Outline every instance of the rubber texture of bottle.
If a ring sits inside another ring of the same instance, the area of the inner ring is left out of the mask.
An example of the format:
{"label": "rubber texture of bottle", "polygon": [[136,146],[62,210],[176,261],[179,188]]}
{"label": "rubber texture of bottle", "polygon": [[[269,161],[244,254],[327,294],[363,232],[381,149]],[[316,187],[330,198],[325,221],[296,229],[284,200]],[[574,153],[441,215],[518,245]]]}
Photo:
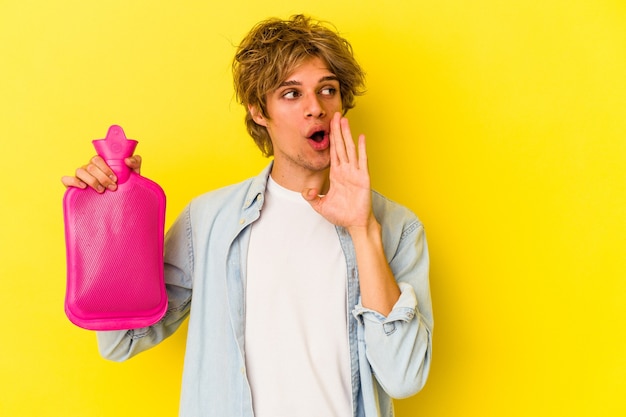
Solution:
{"label": "rubber texture of bottle", "polygon": [[129,169],[124,162],[124,158],[132,156],[138,141],[127,139],[121,126],[114,125],[109,128],[106,138],[92,141],[96,150],[118,177],[117,190],[100,193],[89,187],[85,189],[69,187],[63,197],[67,267],[65,312],[70,321],[79,327],[91,330],[117,330],[134,329],[153,325],[163,317],[167,308],[167,295],[164,282],[163,244],[164,240],[165,194],[159,185]]}

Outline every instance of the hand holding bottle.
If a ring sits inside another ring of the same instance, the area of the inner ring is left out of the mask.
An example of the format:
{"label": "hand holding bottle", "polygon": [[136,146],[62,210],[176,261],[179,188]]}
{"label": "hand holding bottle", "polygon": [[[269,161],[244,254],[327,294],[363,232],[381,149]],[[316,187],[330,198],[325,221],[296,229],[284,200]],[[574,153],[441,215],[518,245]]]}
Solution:
{"label": "hand holding bottle", "polygon": [[[107,189],[113,191],[117,189],[117,177],[114,172],[101,156],[97,155],[90,159],[88,164],[82,166],[77,169],[74,176],[63,176],[61,180],[65,187],[74,187],[83,189],[90,187],[102,194]],[[142,157],[138,155],[134,155],[124,159],[125,164],[139,175],[142,162]]]}

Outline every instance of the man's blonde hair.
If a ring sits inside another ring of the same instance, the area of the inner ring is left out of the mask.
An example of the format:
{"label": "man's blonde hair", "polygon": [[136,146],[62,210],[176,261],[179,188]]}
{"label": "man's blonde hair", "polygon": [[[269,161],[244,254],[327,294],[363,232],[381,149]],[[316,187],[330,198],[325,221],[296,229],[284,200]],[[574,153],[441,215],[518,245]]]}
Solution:
{"label": "man's blonde hair", "polygon": [[321,58],[327,65],[329,70],[338,78],[344,115],[354,105],[355,97],[363,93],[364,73],[354,57],[351,45],[335,31],[320,21],[315,21],[305,15],[296,15],[287,20],[272,18],[255,25],[241,43],[232,64],[235,92],[240,103],[246,107],[245,122],[249,133],[265,156],[273,156],[273,146],[266,128],[254,122],[247,106],[256,107],[261,114],[268,119],[266,100],[267,94],[276,90],[296,68],[306,60],[315,57]]}

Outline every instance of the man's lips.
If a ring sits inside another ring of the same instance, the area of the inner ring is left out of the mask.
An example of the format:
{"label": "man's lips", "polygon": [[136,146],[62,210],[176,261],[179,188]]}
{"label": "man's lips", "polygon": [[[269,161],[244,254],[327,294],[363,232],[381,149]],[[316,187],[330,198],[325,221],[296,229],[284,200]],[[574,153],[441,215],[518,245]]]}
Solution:
{"label": "man's lips", "polygon": [[306,135],[307,138],[312,140],[316,142],[320,142],[324,140],[324,137],[328,135],[329,131],[329,129],[322,125],[318,125],[311,127],[308,131]]}
{"label": "man's lips", "polygon": [[308,138],[318,143],[324,140],[324,138],[326,135],[327,134],[323,131],[317,131],[312,135]]}
{"label": "man's lips", "polygon": [[307,137],[314,149],[318,150],[322,150],[328,147],[330,143],[329,134],[328,130],[321,128],[314,128],[316,129],[311,129],[308,133]]}

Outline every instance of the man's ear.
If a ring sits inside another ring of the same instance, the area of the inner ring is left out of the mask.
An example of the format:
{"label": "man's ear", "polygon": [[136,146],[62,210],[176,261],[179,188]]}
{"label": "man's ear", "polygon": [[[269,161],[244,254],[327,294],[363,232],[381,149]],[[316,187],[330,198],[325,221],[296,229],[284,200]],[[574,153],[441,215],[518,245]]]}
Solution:
{"label": "man's ear", "polygon": [[248,106],[248,112],[249,110],[251,116],[255,123],[261,126],[267,127],[267,123],[266,119],[263,115],[259,110],[257,106],[249,105]]}

